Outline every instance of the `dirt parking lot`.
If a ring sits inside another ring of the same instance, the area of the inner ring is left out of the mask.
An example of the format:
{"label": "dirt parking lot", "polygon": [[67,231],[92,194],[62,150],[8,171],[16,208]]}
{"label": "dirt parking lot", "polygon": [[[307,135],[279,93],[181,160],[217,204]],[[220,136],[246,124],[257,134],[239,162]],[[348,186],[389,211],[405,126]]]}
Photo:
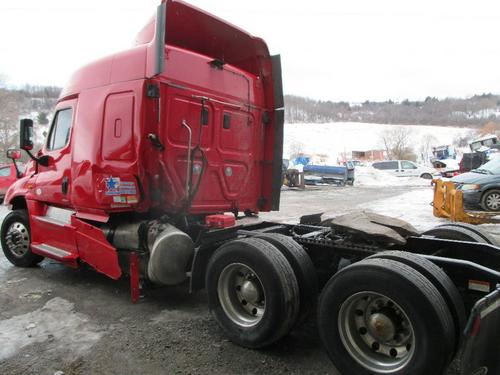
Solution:
{"label": "dirt parking lot", "polygon": [[[137,305],[130,303],[127,280],[114,281],[89,269],[72,270],[52,261],[45,260],[39,267],[31,269],[13,268],[1,253],[0,263],[0,374],[24,374],[163,374],[337,374],[333,366],[322,349],[313,316],[305,325],[274,345],[264,350],[249,350],[236,346],[227,340],[207,310],[205,292],[189,295],[186,286],[148,290]],[[388,189],[361,187],[322,187],[305,191],[285,190],[282,196],[282,210],[277,213],[263,214],[260,219],[292,221],[302,214],[326,211],[329,215],[375,204],[383,205],[384,200],[407,194],[408,189],[400,187]],[[2,218],[8,210],[2,206]],[[427,188],[412,188],[417,192]]]}

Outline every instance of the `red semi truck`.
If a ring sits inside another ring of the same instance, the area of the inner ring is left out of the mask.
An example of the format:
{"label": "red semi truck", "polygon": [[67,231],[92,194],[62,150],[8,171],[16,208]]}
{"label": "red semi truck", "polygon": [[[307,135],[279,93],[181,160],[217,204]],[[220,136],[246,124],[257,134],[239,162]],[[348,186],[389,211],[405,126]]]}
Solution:
{"label": "red semi truck", "polygon": [[138,35],[134,48],[100,60],[77,71],[60,95],[46,143],[39,152],[32,154],[32,120],[21,120],[20,145],[32,158],[25,175],[10,187],[4,200],[11,210],[1,226],[1,241],[4,254],[15,266],[30,267],[49,257],[75,268],[84,263],[114,279],[129,275],[133,299],[137,300],[140,280],[160,285],[175,285],[189,281],[192,293],[206,287],[210,310],[226,334],[235,344],[259,349],[277,341],[306,319],[317,305],[319,334],[330,357],[342,374],[441,374],[455,358],[463,374],[498,374],[500,290],[500,249],[494,239],[477,229],[458,224],[439,227],[422,234],[397,221],[381,217],[351,217],[351,225],[321,222],[319,215],[305,216],[296,225],[266,222],[244,225],[234,222],[238,215],[279,209],[282,166],[283,102],[279,56],[271,56],[263,40],[182,1],[163,0],[155,16]]}

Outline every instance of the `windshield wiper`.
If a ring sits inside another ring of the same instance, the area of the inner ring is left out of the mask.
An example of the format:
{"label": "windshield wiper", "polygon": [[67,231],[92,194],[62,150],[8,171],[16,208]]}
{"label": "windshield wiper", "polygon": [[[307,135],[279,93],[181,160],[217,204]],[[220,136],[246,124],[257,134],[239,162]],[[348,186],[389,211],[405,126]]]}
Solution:
{"label": "windshield wiper", "polygon": [[483,174],[493,174],[490,170],[484,169],[474,169],[470,171],[473,172]]}

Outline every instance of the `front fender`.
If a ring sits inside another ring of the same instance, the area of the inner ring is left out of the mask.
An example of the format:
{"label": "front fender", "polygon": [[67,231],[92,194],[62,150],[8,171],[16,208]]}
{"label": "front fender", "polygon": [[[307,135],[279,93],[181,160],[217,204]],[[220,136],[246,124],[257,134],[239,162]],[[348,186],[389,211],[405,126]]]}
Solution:
{"label": "front fender", "polygon": [[35,185],[35,181],[36,177],[34,176],[24,176],[16,181],[7,189],[4,200],[4,204],[11,205],[14,199],[15,198],[20,196],[28,198],[33,195],[33,190]]}

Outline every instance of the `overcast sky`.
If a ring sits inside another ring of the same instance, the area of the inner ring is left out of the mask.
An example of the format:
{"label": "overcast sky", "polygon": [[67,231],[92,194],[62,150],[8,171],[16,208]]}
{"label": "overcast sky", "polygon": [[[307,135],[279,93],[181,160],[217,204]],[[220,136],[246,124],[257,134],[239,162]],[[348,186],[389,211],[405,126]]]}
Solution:
{"label": "overcast sky", "polygon": [[[448,97],[459,97],[486,92],[500,93],[500,35],[498,23],[500,1],[421,0],[417,1],[393,0],[267,1],[261,0],[190,0],[193,4],[219,16],[266,40],[272,54],[280,53],[282,58],[285,93],[327,100],[344,101],[422,99],[427,96]],[[7,76],[9,84],[18,85],[26,83],[62,86],[74,70],[89,61],[129,47],[135,35],[155,11],[158,0],[0,0],[0,74]]]}

